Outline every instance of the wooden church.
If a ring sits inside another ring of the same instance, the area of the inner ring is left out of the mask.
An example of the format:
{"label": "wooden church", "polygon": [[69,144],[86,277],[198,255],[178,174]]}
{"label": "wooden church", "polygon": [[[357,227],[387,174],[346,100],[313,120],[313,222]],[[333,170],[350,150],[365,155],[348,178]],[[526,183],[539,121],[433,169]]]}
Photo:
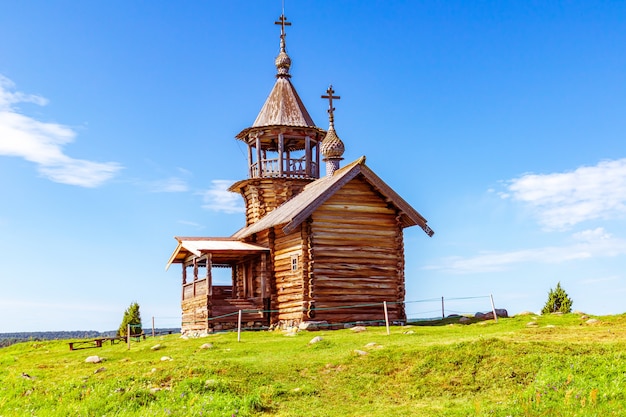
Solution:
{"label": "wooden church", "polygon": [[[324,321],[330,324],[363,321],[380,321],[383,316],[382,302],[387,300],[389,320],[402,321],[406,319],[403,302],[405,295],[403,228],[418,225],[431,237],[434,233],[425,219],[367,166],[364,157],[341,167],[344,145],[334,129],[333,99],[338,99],[331,86],[323,97],[329,101],[329,127],[327,131],[316,126],[290,80],[291,60],[285,48],[285,27],[289,24],[282,15],[277,23],[281,25],[280,52],[275,61],[277,71],[275,84],[252,126],[241,131],[235,138],[247,144],[248,178],[235,183],[228,190],[242,194],[246,209],[246,225],[230,237],[176,237],[178,244],[167,265],[177,263],[182,266],[182,333],[203,332],[234,327],[241,309],[246,326],[289,326],[308,321]],[[232,272],[232,285],[213,285],[212,273],[213,268],[229,268]],[[321,159],[325,164],[325,176],[320,176]]]}

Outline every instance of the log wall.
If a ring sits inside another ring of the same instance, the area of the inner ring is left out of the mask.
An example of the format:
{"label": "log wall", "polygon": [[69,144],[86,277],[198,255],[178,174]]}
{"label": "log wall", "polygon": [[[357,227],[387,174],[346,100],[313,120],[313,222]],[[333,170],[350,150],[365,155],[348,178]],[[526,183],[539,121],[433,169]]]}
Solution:
{"label": "log wall", "polygon": [[[303,267],[304,263],[302,238],[299,230],[288,235],[286,235],[279,229],[275,231],[273,257],[275,288],[272,294],[272,308],[278,310],[278,313],[273,316],[273,321],[298,321],[302,320],[304,286],[303,277]],[[292,257],[296,257],[298,264],[297,270],[292,271]]]}
{"label": "log wall", "polygon": [[244,199],[246,207],[246,226],[253,224],[280,205],[301,191],[312,179],[261,178],[248,180],[244,183],[239,190]]}
{"label": "log wall", "polygon": [[207,295],[202,295],[194,297],[186,299],[181,302],[182,314],[182,324],[181,331],[183,335],[189,332],[202,332],[207,330],[207,319],[209,316],[209,301]]}
{"label": "log wall", "polygon": [[[315,320],[325,320],[329,322],[341,322],[381,320],[383,316],[382,301],[389,301],[389,315],[391,320],[405,320],[403,305],[392,302],[404,301],[404,266],[403,237],[398,215],[370,185],[357,177],[337,192],[312,215],[310,242],[313,280],[314,286],[310,291],[316,310]],[[347,305],[376,303],[376,306],[335,310],[323,310]]]}

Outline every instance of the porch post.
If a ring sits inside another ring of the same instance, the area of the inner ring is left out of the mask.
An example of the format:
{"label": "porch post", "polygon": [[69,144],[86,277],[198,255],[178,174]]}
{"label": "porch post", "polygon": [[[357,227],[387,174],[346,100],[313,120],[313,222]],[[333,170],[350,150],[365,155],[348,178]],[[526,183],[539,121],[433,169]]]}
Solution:
{"label": "porch post", "polygon": [[264,300],[267,296],[268,291],[267,290],[266,266],[266,254],[264,251],[261,256],[261,291],[262,297]]}
{"label": "porch post", "polygon": [[197,258],[194,257],[193,262],[193,297],[196,297],[196,285],[198,278],[198,265]]}
{"label": "porch post", "polygon": [[207,287],[206,294],[206,298],[207,314],[205,330],[208,334],[209,328],[209,320],[212,316],[212,256],[210,252],[206,256],[206,283]]}
{"label": "porch post", "polygon": [[186,265],[184,261],[181,263],[182,267],[182,291],[181,300],[184,300],[185,290],[185,286],[187,282],[187,279],[186,274],[187,276]]}

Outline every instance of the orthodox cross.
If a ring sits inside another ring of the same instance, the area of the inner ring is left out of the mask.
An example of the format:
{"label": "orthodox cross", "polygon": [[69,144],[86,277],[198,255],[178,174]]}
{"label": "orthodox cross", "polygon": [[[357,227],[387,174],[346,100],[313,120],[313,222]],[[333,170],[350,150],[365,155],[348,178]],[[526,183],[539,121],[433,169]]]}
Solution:
{"label": "orthodox cross", "polygon": [[285,37],[285,26],[291,26],[291,22],[288,22],[286,17],[282,13],[281,15],[278,19],[280,20],[275,22],[273,22],[277,25],[281,25],[281,43],[284,43]]}
{"label": "orthodox cross", "polygon": [[330,126],[334,128],[334,112],[335,108],[333,106],[333,99],[340,99],[340,96],[337,96],[333,95],[335,92],[332,87],[332,85],[330,85],[328,89],[326,91],[327,95],[322,95],[321,98],[330,100],[329,101],[329,108],[327,111],[329,114],[329,120]]}

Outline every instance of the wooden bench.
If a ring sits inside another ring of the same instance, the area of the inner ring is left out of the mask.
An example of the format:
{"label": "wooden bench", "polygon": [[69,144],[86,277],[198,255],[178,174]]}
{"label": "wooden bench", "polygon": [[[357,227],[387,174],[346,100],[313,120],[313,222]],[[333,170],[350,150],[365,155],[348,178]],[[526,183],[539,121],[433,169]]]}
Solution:
{"label": "wooden bench", "polygon": [[113,344],[118,341],[122,341],[126,339],[123,337],[115,336],[113,337],[102,337],[91,339],[82,340],[78,341],[68,342],[70,351],[81,349],[92,348],[101,348],[104,341],[109,341]]}

